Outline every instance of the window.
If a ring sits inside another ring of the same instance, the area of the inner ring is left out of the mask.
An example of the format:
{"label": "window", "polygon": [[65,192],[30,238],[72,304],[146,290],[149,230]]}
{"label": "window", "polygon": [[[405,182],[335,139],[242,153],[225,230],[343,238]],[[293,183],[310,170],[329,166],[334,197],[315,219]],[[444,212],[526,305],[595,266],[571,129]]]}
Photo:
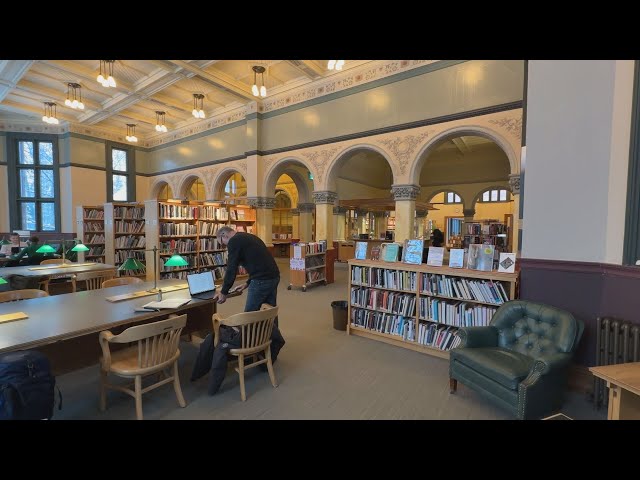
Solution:
{"label": "window", "polygon": [[119,145],[107,142],[106,146],[107,156],[106,162],[107,166],[107,201],[128,202],[135,201],[135,150],[129,146]]}
{"label": "window", "polygon": [[509,194],[506,189],[491,189],[493,190],[488,190],[483,193],[480,202],[486,203],[489,202],[505,202],[510,200]]}
{"label": "window", "polygon": [[37,232],[54,232],[59,231],[60,222],[59,199],[59,171],[57,145],[56,137],[48,135],[34,135],[26,136],[19,134],[9,134],[9,170],[16,173],[9,178],[9,189],[10,197],[18,200],[11,205],[11,229],[25,230]]}
{"label": "window", "polygon": [[445,192],[444,199],[444,203],[447,204],[451,204],[462,203],[461,198],[460,196],[453,192]]}

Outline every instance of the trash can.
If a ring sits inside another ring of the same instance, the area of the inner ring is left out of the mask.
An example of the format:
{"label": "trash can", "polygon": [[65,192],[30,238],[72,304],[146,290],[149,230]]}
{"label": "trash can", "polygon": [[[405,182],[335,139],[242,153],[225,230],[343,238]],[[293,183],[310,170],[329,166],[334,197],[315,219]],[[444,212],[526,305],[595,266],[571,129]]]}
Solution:
{"label": "trash can", "polygon": [[339,330],[346,331],[347,327],[347,323],[348,305],[347,301],[332,301],[331,305],[333,312],[333,325],[334,329]]}

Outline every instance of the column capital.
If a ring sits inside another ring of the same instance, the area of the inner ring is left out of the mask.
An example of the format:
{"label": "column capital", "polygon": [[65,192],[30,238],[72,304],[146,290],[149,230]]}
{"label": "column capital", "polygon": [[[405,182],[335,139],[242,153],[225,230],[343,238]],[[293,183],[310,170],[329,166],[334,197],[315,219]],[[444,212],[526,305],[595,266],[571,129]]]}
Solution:
{"label": "column capital", "polygon": [[509,186],[510,184],[512,194],[520,194],[520,186],[521,178],[520,174],[510,174],[509,177]]}
{"label": "column capital", "polygon": [[273,209],[275,206],[275,198],[271,197],[247,197],[247,203],[251,206],[255,208],[264,208]]}
{"label": "column capital", "polygon": [[301,213],[311,213],[316,210],[315,209],[315,204],[313,203],[298,203],[297,206],[297,210]]}
{"label": "column capital", "polygon": [[416,200],[420,192],[420,187],[416,185],[410,184],[406,184],[404,185],[392,185],[392,191],[393,197],[395,201],[402,200]]}
{"label": "column capital", "polygon": [[332,191],[315,191],[311,193],[313,194],[313,199],[315,204],[334,204],[337,199],[337,193]]}
{"label": "column capital", "polygon": [[346,207],[338,206],[334,206],[333,209],[333,214],[336,215],[344,214],[347,212],[348,208]]}

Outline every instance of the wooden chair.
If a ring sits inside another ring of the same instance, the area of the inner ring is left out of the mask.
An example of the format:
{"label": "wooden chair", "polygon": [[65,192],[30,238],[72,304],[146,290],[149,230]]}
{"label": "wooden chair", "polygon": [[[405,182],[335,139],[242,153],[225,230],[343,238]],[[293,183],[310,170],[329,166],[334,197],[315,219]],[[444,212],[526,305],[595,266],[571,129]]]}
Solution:
{"label": "wooden chair", "polygon": [[114,278],[107,280],[102,283],[102,289],[107,288],[125,285],[143,283],[143,280],[137,277],[117,277],[119,278]]}
{"label": "wooden chair", "polygon": [[22,290],[15,290],[3,292],[0,292],[0,303],[16,301],[50,296],[47,292],[37,289],[24,289]]}
{"label": "wooden chair", "polygon": [[[103,331],[98,335],[103,354],[100,361],[101,374],[100,410],[104,411],[106,407],[106,389],[112,389],[121,391],[135,398],[137,420],[143,420],[142,403],[142,394],[154,389],[169,382],[173,382],[175,392],[179,405],[184,408],[186,404],[180,386],[178,371],[178,359],[180,355],[179,345],[180,335],[186,324],[187,314],[172,316],[168,319],[156,322],[128,328],[118,335],[114,335],[109,331]],[[108,383],[107,378],[109,373],[126,378],[134,378],[134,389]],[[154,374],[163,374],[156,383],[142,389],[142,378]],[[128,343],[137,341],[137,346],[111,352],[110,343]],[[172,374],[167,370],[174,369]]]}
{"label": "wooden chair", "polygon": [[[223,319],[217,312],[212,317],[214,333],[214,345],[218,345],[220,325],[239,328],[241,335],[241,348],[234,348],[229,350],[229,354],[237,357],[238,365],[235,369],[239,376],[242,401],[246,401],[244,374],[245,370],[266,363],[270,379],[274,388],[278,386],[274,373],[270,349],[272,332],[275,318],[278,314],[278,308],[267,304],[263,304],[260,311],[238,313]],[[248,365],[245,364],[245,357],[253,357],[253,362]]]}
{"label": "wooden chair", "polygon": [[84,282],[85,290],[92,290],[101,289],[103,282],[107,280],[112,279],[114,275],[113,272],[107,271],[100,271],[98,272],[88,272],[80,273],[76,274],[75,282]]}

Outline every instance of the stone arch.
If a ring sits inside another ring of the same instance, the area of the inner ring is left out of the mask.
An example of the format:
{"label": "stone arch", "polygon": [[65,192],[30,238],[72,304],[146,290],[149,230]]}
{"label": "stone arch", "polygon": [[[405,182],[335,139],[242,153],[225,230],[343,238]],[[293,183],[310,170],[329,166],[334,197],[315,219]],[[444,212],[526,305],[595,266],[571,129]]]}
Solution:
{"label": "stone arch", "polygon": [[157,199],[158,196],[160,192],[163,187],[168,186],[172,189],[172,195],[173,193],[173,189],[167,180],[162,178],[155,180],[150,189],[150,198],[153,199]]}
{"label": "stone arch", "polygon": [[492,141],[502,149],[508,159],[510,167],[510,174],[516,174],[520,172],[519,158],[509,141],[502,135],[496,131],[489,128],[477,125],[464,125],[447,129],[429,139],[418,152],[412,164],[409,174],[409,178],[414,184],[418,185],[420,180],[420,175],[425,162],[432,150],[436,148],[442,141],[452,137],[465,136],[479,136]]}
{"label": "stone arch", "polygon": [[324,185],[320,185],[318,189],[336,192],[337,190],[337,176],[341,167],[349,156],[348,154],[360,150],[368,150],[373,151],[381,155],[387,161],[392,173],[392,184],[396,183],[397,176],[396,167],[388,153],[383,149],[376,145],[365,143],[352,145],[337,153],[333,159],[329,161],[326,169],[327,173]]}
{"label": "stone arch", "polygon": [[[276,162],[270,169],[264,180],[262,191],[265,197],[269,197],[274,196],[277,182],[281,175],[285,174],[292,178],[298,191],[298,203],[309,203],[313,201],[307,180],[298,172],[292,169],[287,168],[291,166],[301,166],[313,172],[312,166],[308,165],[301,159],[294,157],[286,157]],[[315,179],[313,182],[315,190]]]}
{"label": "stone arch", "polygon": [[178,192],[175,198],[186,199],[188,192],[192,185],[196,180],[200,180],[205,186],[205,193],[207,188],[205,179],[199,175],[195,173],[190,173],[183,178],[178,187]]}
{"label": "stone arch", "polygon": [[245,176],[238,168],[232,167],[228,167],[220,171],[216,177],[213,183],[213,187],[211,191],[215,200],[220,200],[224,199],[224,188],[229,178],[232,174],[238,173],[244,178],[245,182],[247,181]]}

